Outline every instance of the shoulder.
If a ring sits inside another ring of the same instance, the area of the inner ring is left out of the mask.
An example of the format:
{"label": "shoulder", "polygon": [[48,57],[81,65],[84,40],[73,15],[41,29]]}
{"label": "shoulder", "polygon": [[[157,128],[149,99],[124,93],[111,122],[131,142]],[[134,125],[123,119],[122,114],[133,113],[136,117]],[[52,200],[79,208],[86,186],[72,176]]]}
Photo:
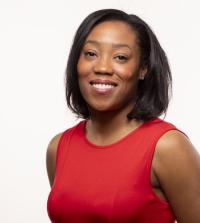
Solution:
{"label": "shoulder", "polygon": [[70,128],[62,132],[57,134],[53,137],[52,138],[49,143],[47,149],[46,157],[47,161],[47,165],[48,164],[54,167],[55,168],[56,159],[58,147],[60,141],[63,136],[65,137],[63,138],[68,138],[68,137],[70,133],[75,127],[71,127],[73,128]]}
{"label": "shoulder", "polygon": [[56,159],[58,151],[57,152],[59,143],[61,140],[65,140],[64,141],[69,139],[71,134],[72,134],[77,127],[83,125],[84,123],[85,122],[81,121],[79,123],[64,131],[55,135],[50,141],[47,148],[46,157],[46,165],[48,177],[49,177],[50,185],[54,184],[53,183],[54,178],[56,169]]}
{"label": "shoulder", "polygon": [[156,152],[158,152],[160,153],[169,151],[170,147],[171,149],[174,147],[178,149],[183,147],[183,145],[187,145],[185,148],[189,148],[187,147],[188,145],[193,146],[192,145],[188,136],[182,131],[173,124],[170,122],[163,120],[159,118],[155,118],[146,123],[147,128],[146,129],[152,133],[151,135],[155,136],[156,140],[155,139],[156,147]]}
{"label": "shoulder", "polygon": [[55,173],[56,159],[57,149],[59,141],[62,135],[62,133],[58,133],[60,134],[55,135],[50,141],[47,148],[46,157],[46,164],[47,172],[50,184],[51,186],[53,183],[53,181]]}
{"label": "shoulder", "polygon": [[[173,129],[175,130],[170,130],[163,134],[158,141],[156,145],[155,152],[155,157],[156,161],[160,168],[164,168],[167,167],[168,169],[181,167],[180,171],[184,171],[187,167],[188,168],[194,164],[196,159],[199,159],[199,154],[193,145],[190,140],[184,133],[179,130]],[[160,171],[159,169],[156,171]]]}
{"label": "shoulder", "polygon": [[[193,145],[187,136],[178,130],[170,130],[161,136],[156,145],[155,155],[154,157],[153,168],[161,186],[168,199],[171,206],[179,222],[199,222],[200,220],[199,208],[200,204],[200,156],[198,152]],[[195,219],[194,221],[191,219]]]}
{"label": "shoulder", "polygon": [[70,134],[74,132],[75,129],[79,126],[84,125],[84,121],[80,121],[79,123],[67,129],[62,132],[55,135],[50,141],[48,145],[47,152],[47,153],[51,154],[55,154],[60,140],[63,134],[64,138],[66,138],[70,137]]}
{"label": "shoulder", "polygon": [[47,155],[50,156],[50,157],[55,155],[57,151],[58,144],[63,133],[59,133],[55,135],[50,141],[47,148]]}
{"label": "shoulder", "polygon": [[156,145],[156,149],[155,154],[157,156],[161,159],[168,159],[166,158],[175,159],[181,155],[182,159],[184,156],[188,156],[189,154],[194,155],[199,155],[190,140],[186,135],[186,134],[181,131],[177,129],[171,129],[163,134],[159,139]]}

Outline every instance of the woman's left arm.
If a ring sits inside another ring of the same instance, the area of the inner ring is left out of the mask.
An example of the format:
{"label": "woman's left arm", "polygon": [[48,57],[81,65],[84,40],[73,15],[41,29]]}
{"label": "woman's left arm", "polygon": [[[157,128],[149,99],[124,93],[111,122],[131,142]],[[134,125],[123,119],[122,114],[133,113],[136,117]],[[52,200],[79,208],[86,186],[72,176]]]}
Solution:
{"label": "woman's left arm", "polygon": [[199,154],[190,141],[184,134],[179,131],[175,130],[170,130],[161,137],[157,143],[153,163],[153,168],[158,178],[160,184],[168,200],[177,219],[178,223],[200,223],[200,156]]}

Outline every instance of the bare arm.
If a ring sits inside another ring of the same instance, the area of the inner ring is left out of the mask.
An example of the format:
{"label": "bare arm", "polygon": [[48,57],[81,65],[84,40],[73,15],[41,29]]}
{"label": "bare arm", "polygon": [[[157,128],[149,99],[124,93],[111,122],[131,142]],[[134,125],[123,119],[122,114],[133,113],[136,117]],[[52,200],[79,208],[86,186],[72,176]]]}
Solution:
{"label": "bare arm", "polygon": [[156,150],[153,162],[153,168],[155,172],[158,177],[160,184],[167,197],[175,215],[177,219],[178,223],[200,223],[200,156],[186,136],[180,132],[176,130],[171,130],[163,135],[158,142],[156,146]]}
{"label": "bare arm", "polygon": [[60,134],[56,135],[50,142],[47,149],[46,158],[46,164],[47,172],[50,184],[50,186],[52,186],[55,174],[56,157],[57,148],[59,140],[62,134],[61,132]]}

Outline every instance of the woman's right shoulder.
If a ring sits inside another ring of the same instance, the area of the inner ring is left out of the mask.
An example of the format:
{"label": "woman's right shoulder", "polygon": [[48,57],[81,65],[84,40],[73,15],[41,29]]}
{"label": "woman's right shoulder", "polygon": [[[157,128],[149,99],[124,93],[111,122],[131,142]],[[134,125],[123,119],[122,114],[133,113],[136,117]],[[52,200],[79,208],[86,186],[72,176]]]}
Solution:
{"label": "woman's right shoulder", "polygon": [[51,186],[52,184],[54,179],[56,166],[56,161],[58,145],[60,141],[62,136],[66,139],[67,138],[73,133],[76,128],[80,123],[76,124],[78,125],[73,126],[62,132],[57,134],[53,137],[51,139],[48,145],[46,155],[46,164],[47,172],[50,183]]}
{"label": "woman's right shoulder", "polygon": [[55,156],[56,154],[58,145],[60,140],[62,136],[62,135],[66,135],[63,137],[69,137],[70,135],[77,126],[76,124],[75,126],[73,126],[69,128],[64,131],[57,134],[53,137],[52,138],[49,143],[48,145],[47,152],[48,153],[53,154]]}
{"label": "woman's right shoulder", "polygon": [[58,144],[63,133],[63,132],[57,134],[52,138],[51,139],[48,145],[47,151],[51,153],[55,153],[57,149],[58,145]]}
{"label": "woman's right shoulder", "polygon": [[51,186],[53,183],[54,178],[55,174],[56,160],[57,149],[59,141],[63,133],[59,133],[55,135],[50,141],[47,148],[46,157],[46,164],[47,172],[50,184]]}

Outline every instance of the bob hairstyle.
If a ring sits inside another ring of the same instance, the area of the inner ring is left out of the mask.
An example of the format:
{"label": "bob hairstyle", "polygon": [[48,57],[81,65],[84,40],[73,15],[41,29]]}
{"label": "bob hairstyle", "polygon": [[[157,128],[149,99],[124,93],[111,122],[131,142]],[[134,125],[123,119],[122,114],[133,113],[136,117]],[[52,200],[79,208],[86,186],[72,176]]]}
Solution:
{"label": "bob hairstyle", "polygon": [[141,19],[137,16],[132,14],[128,14],[120,10],[114,9],[102,9],[89,14],[80,25],[75,35],[68,59],[65,78],[66,94],[67,105],[72,112],[76,114],[78,118],[82,118],[86,119],[90,117],[90,113],[88,105],[82,96],[79,88],[77,66],[80,54],[87,37],[93,28],[98,24],[107,21],[121,21],[129,25],[137,35],[139,47],[141,52],[140,61],[140,68],[146,68],[147,70],[144,80],[139,80],[138,85],[135,102],[133,105],[133,109],[127,115],[127,119],[134,119],[146,121],[152,118],[157,117],[164,113],[166,115],[172,88],[172,78],[168,60],[164,51],[160,45],[155,35],[149,26]]}

